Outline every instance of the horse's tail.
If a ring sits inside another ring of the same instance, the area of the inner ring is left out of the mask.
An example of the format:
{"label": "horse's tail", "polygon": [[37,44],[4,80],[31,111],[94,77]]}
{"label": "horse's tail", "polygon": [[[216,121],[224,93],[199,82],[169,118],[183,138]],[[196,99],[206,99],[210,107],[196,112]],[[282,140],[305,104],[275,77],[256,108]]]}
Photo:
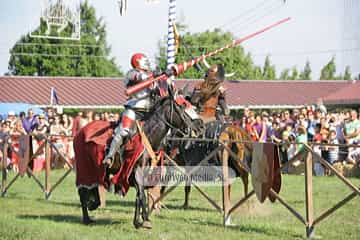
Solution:
{"label": "horse's tail", "polygon": [[250,138],[248,137],[247,133],[240,128],[235,126],[229,126],[226,130],[228,134],[229,139],[231,143],[231,150],[236,154],[236,158],[230,155],[230,159],[229,164],[230,167],[235,170],[237,176],[241,177],[241,178],[243,182],[245,196],[248,192],[248,177],[249,173],[247,171],[246,166],[248,166],[246,152],[250,152],[249,151],[247,144],[251,144],[249,142]]}
{"label": "horse's tail", "polygon": [[234,167],[235,172],[236,170],[236,175],[242,175],[244,171],[246,171],[244,167],[243,166],[245,162],[245,151],[244,138],[244,134],[241,130],[241,129],[235,126],[228,126],[225,130],[224,132],[226,132],[228,136],[227,135],[229,142],[228,146],[231,150],[236,156],[236,159],[235,157],[230,155],[230,166]]}

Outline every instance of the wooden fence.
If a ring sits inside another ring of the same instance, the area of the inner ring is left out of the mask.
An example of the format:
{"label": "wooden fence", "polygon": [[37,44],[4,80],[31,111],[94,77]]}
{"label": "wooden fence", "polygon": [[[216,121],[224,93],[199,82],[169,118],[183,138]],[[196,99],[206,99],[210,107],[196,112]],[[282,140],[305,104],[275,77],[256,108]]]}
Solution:
{"label": "wooden fence", "polygon": [[[21,169],[12,179],[8,179],[7,168],[7,162],[8,154],[9,150],[17,155],[20,160],[18,161],[26,161],[18,164],[20,165],[24,165],[24,173],[31,177],[40,188],[45,195],[45,199],[49,199],[52,193],[63,181],[73,170],[73,166],[71,163],[70,159],[63,155],[56,145],[52,141],[53,137],[59,137],[52,135],[42,135],[43,139],[42,142],[36,150],[37,151],[33,152],[31,147],[33,135],[26,135],[22,138],[28,138],[27,141],[29,143],[26,147],[25,153],[21,154],[17,151],[14,148],[7,139],[4,144],[2,166],[1,196],[4,197],[11,187],[21,175]],[[52,184],[50,180],[51,170],[51,157],[53,151],[64,161],[68,168],[64,174],[56,181]],[[34,174],[32,170],[29,166],[29,163],[44,152],[45,150],[45,178],[43,182]],[[69,139],[72,139],[72,137],[65,137]]]}
{"label": "wooden fence", "polygon": [[[278,202],[282,205],[305,226],[306,234],[308,238],[314,237],[314,232],[315,226],[328,217],[351,200],[360,195],[360,188],[354,185],[350,180],[346,178],[327,161],[318,154],[314,152],[310,144],[304,144],[304,149],[297,154],[279,169],[280,172],[291,164],[300,159],[304,160],[305,168],[304,177],[305,199],[305,209],[306,214],[304,217],[279,194],[274,189],[270,189],[269,195],[278,200]],[[332,207],[328,209],[316,217],[314,214],[314,206],[313,201],[314,197],[313,190],[313,168],[314,162],[318,162],[328,169],[352,191],[352,193],[346,196]],[[221,214],[222,214],[224,227],[230,222],[230,216],[237,209],[246,202],[255,194],[254,190],[250,191],[246,196],[232,204],[229,195],[228,189],[227,187],[229,183],[228,174],[228,170],[229,162],[225,161],[223,163],[223,173],[222,200],[222,204],[219,204],[213,199],[202,189],[195,183],[191,183],[208,202]],[[207,157],[200,161],[197,167],[206,162],[222,150],[226,151],[235,159],[237,159],[237,155],[230,149],[220,142],[219,143],[218,147],[209,153]],[[178,184],[172,186],[159,197],[154,202],[153,206],[162,200],[178,186]],[[166,158],[184,174],[189,175],[196,170],[196,168],[187,173],[182,170],[173,159],[166,155]],[[196,139],[192,138],[188,141],[215,141],[212,139]],[[244,166],[251,175],[252,171],[248,167]],[[347,146],[360,147],[355,145],[345,145]],[[345,146],[343,145],[337,144],[337,146]],[[252,143],[250,142],[241,142],[244,143]],[[176,141],[180,139],[172,139]]]}

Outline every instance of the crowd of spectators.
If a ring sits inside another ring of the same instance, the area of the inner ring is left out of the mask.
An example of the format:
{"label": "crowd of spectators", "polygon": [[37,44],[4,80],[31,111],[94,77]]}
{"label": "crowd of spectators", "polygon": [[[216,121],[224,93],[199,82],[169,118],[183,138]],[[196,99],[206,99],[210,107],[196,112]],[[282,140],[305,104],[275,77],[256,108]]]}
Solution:
{"label": "crowd of spectators", "polygon": [[310,106],[299,109],[269,112],[265,111],[258,113],[247,108],[244,109],[243,116],[238,120],[233,123],[246,130],[251,137],[253,141],[264,142],[271,142],[279,144],[280,148],[280,157],[283,164],[304,148],[301,143],[311,142],[313,146],[313,150],[320,155],[327,161],[332,164],[338,162],[354,164],[360,163],[360,149],[355,146],[351,147],[341,146],[341,144],[345,144],[360,145],[360,122],[357,110],[340,111],[329,113],[324,106],[318,107]]}
{"label": "crowd of spectators", "polygon": [[[334,112],[327,112],[324,106],[316,108],[312,107],[280,111],[266,112],[268,111],[257,112],[245,107],[243,115],[240,119],[234,121],[235,124],[247,131],[253,141],[262,142],[271,142],[279,144],[280,156],[283,164],[304,148],[301,143],[309,142],[322,144],[320,145],[313,144],[314,151],[320,155],[331,164],[338,162],[349,163],[353,164],[360,163],[360,149],[355,146],[349,147],[338,145],[343,144],[360,145],[360,122],[357,110],[353,110]],[[32,140],[32,148],[34,153],[44,140],[44,135],[49,133],[52,142],[64,157],[72,161],[74,157],[72,138],[81,127],[94,120],[101,120],[118,122],[120,118],[120,113],[100,113],[92,111],[82,111],[73,117],[67,114],[58,114],[53,108],[49,108],[43,113],[35,115],[32,109],[28,109],[27,113],[21,112],[17,115],[13,112],[9,112],[5,118],[0,120],[0,159],[2,159],[4,144],[7,138],[11,143],[12,149],[16,151],[19,149],[19,136],[29,134],[33,135]],[[14,151],[8,153],[8,167],[16,171],[18,170],[18,158]],[[34,160],[34,170],[38,170],[43,169],[45,158],[43,154]],[[57,165],[56,156],[56,152],[52,151],[52,161],[53,165]],[[67,166],[63,161],[60,166]]]}
{"label": "crowd of spectators", "polygon": [[[8,112],[6,116],[0,119],[0,160],[3,160],[4,141],[8,141],[11,145],[8,152],[7,167],[16,171],[18,171],[19,156],[14,152],[19,150],[20,145],[19,140],[22,135],[32,135],[32,142],[31,140],[33,154],[44,141],[46,135],[50,135],[50,140],[61,154],[71,163],[73,162],[74,154],[72,140],[77,131],[91,121],[95,120],[118,121],[120,117],[119,113],[99,113],[92,111],[81,111],[74,117],[64,113],[59,115],[53,108],[49,108],[41,114],[34,114],[33,109],[28,109],[27,113],[21,112],[18,114],[12,111]],[[38,171],[43,169],[45,165],[45,154],[43,150],[40,155],[33,160],[33,170]],[[52,167],[66,167],[68,166],[57,153],[57,151],[51,151],[51,155]]]}

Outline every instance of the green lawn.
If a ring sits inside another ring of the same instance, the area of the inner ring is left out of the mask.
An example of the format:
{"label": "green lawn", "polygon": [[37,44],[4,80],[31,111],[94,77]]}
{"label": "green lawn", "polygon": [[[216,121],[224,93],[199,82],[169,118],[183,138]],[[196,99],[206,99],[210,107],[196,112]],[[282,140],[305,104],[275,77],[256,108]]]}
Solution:
{"label": "green lawn", "polygon": [[[81,215],[77,192],[74,183],[74,174],[72,173],[54,192],[49,200],[44,200],[44,196],[34,181],[26,177],[19,179],[12,187],[4,198],[0,198],[0,239],[97,239],[194,239],[198,240],[205,239],[301,239],[305,238],[305,227],[279,203],[272,204],[268,202],[261,205],[253,197],[250,202],[232,216],[232,222],[237,226],[223,228],[221,215],[216,211],[193,189],[190,201],[192,208],[188,210],[183,210],[179,207],[183,204],[183,190],[181,186],[165,199],[166,209],[162,210],[161,215],[151,215],[153,230],[135,230],[132,225],[134,192],[132,189],[124,200],[112,194],[107,194],[107,207],[90,213],[98,224],[91,226],[84,226],[80,223]],[[319,224],[316,228],[316,235],[326,239],[360,239],[360,199],[357,197]],[[335,177],[314,178],[314,195],[315,215],[319,214],[339,201],[351,191]],[[284,184],[281,194],[286,200],[304,215],[304,176],[288,176],[284,175],[283,180]],[[221,201],[221,190],[217,187],[207,187],[206,192]],[[242,185],[238,181],[232,190],[233,199],[242,194]],[[57,178],[64,172],[59,170],[52,173],[52,181]],[[356,185],[360,187],[360,179],[351,179]]]}

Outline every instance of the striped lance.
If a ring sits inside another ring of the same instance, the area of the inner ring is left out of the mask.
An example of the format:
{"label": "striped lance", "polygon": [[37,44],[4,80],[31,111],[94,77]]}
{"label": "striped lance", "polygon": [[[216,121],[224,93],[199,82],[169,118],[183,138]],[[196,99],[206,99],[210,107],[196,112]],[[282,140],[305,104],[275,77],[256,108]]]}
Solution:
{"label": "striped lance", "polygon": [[[241,43],[247,40],[263,33],[273,28],[290,20],[290,17],[288,17],[272,24],[266,27],[248,35],[244,37],[234,40],[233,42],[226,45],[213,51],[203,55],[195,58],[187,62],[182,63],[174,65],[172,67],[174,71],[174,75],[177,76],[183,73],[188,69],[198,63],[209,57],[216,55],[222,52],[227,49],[235,47]],[[150,78],[147,80],[126,89],[125,93],[129,96],[148,87],[155,82],[167,79],[169,77],[163,74],[155,78]]]}

